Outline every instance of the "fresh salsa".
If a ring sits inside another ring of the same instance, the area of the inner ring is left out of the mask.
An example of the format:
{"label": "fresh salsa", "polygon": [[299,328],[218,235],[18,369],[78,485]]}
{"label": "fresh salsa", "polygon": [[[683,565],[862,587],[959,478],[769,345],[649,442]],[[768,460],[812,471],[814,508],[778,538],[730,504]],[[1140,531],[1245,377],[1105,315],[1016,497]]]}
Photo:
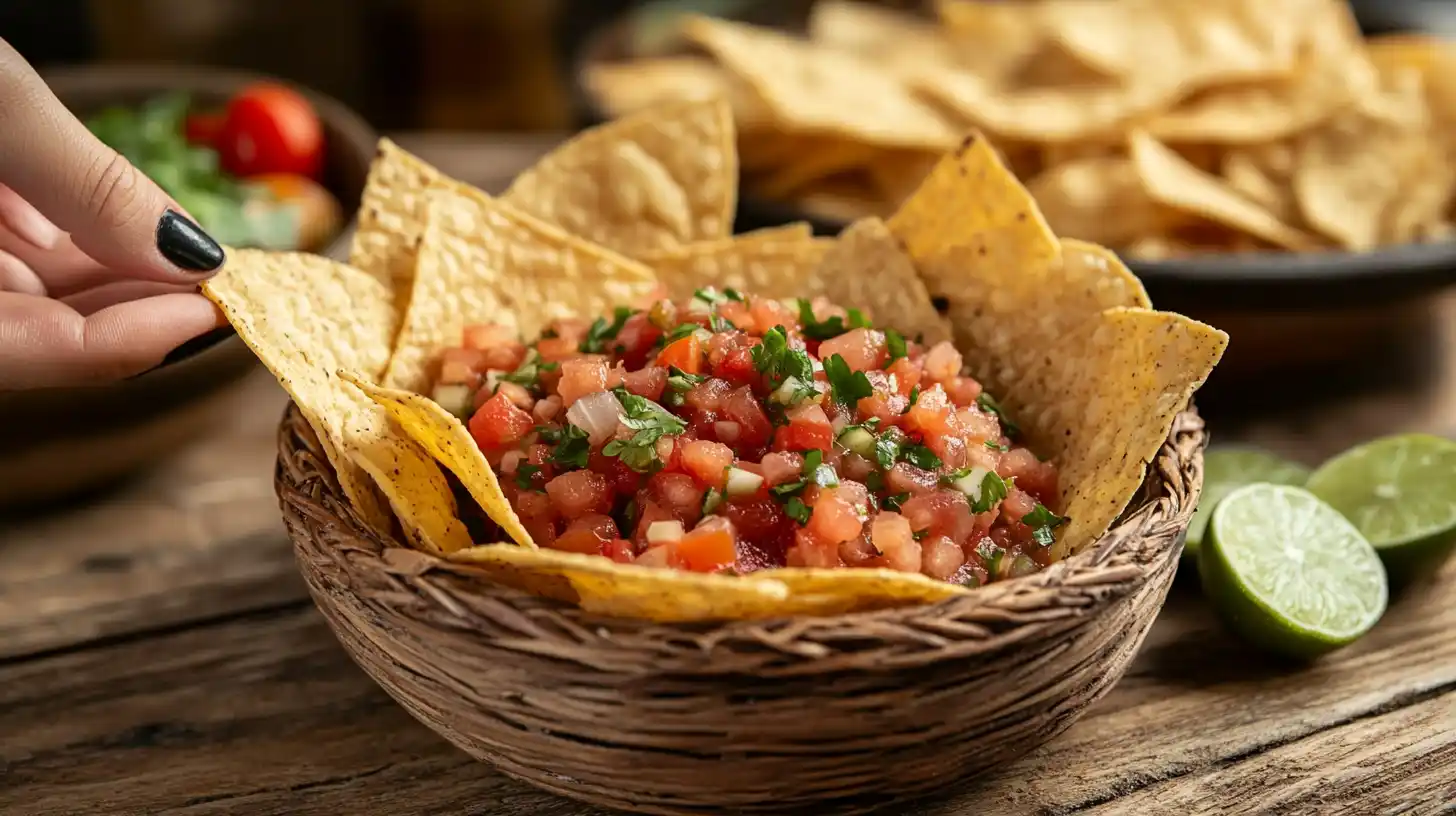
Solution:
{"label": "fresh salsa", "polygon": [[776,567],[883,567],[969,585],[1028,574],[1050,562],[1057,515],[1058,472],[1018,442],[1018,428],[976,380],[963,374],[962,356],[950,342],[926,343],[871,324],[864,314],[823,301],[783,301],[703,288],[685,303],[662,300],[643,310],[622,307],[594,321],[558,320],[531,346],[500,325],[467,326],[461,346],[443,351],[432,398],[462,418],[500,479],[502,490],[538,546],[605,556],[615,561],[696,571],[745,573]]}

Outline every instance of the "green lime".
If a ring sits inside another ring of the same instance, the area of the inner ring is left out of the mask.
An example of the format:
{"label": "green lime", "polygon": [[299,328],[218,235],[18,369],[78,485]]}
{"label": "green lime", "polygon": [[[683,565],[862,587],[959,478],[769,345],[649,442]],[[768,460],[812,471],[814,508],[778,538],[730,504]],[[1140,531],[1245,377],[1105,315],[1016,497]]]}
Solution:
{"label": "green lime", "polygon": [[1378,621],[1387,606],[1388,592],[1385,570],[1375,550],[1344,516],[1301,487],[1260,483],[1230,491],[1213,512],[1199,568],[1204,591],[1230,626],[1251,643],[1275,653],[1309,659],[1350,643],[1368,631]]}
{"label": "green lime", "polygon": [[1321,465],[1309,478],[1306,488],[1346,516],[1377,550],[1394,580],[1405,580],[1435,571],[1456,546],[1456,441],[1419,433],[1384,437],[1350,449]]}
{"label": "green lime", "polygon": [[1238,447],[1209,448],[1204,457],[1204,484],[1200,501],[1189,525],[1184,553],[1185,560],[1195,560],[1204,538],[1209,518],[1214,508],[1228,493],[1241,486],[1258,482],[1278,484],[1303,485],[1311,472],[1306,467],[1257,449]]}

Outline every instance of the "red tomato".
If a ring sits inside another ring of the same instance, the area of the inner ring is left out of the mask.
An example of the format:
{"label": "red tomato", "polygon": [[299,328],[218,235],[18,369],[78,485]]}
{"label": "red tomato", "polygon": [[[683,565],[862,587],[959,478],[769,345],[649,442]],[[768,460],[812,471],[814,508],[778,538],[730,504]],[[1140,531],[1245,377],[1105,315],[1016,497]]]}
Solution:
{"label": "red tomato", "polygon": [[696,335],[689,335],[672,342],[658,354],[657,364],[663,366],[674,366],[689,374],[696,374],[701,372],[703,365],[703,360],[705,349],[701,340]]}
{"label": "red tomato", "polygon": [[248,177],[268,173],[291,173],[317,179],[322,168],[324,137],[321,123],[310,102],[291,88],[271,83],[257,83],[243,89],[229,102],[216,144],[222,168],[237,176]]}
{"label": "red tomato", "polygon": [[184,125],[184,134],[187,141],[195,145],[214,146],[221,132],[226,116],[221,112],[210,112],[208,113],[195,113],[187,116]]}
{"label": "red tomato", "polygon": [[816,403],[809,402],[792,409],[787,414],[789,422],[785,443],[789,450],[813,450],[829,451],[834,438],[833,428],[822,407]]}
{"label": "red tomato", "polygon": [[565,531],[555,538],[554,549],[593,555],[605,554],[609,544],[617,538],[618,533],[615,523],[609,516],[597,514],[589,514],[580,517],[571,522]]}
{"label": "red tomato", "polygon": [[469,422],[469,429],[478,444],[483,448],[499,447],[516,443],[528,434],[535,425],[530,414],[513,404],[505,394],[497,393],[484,403],[472,416]]}
{"label": "red tomato", "polygon": [[676,546],[676,555],[681,569],[698,572],[714,572],[735,566],[737,558],[736,538],[731,524],[726,518],[714,517],[688,533]]}

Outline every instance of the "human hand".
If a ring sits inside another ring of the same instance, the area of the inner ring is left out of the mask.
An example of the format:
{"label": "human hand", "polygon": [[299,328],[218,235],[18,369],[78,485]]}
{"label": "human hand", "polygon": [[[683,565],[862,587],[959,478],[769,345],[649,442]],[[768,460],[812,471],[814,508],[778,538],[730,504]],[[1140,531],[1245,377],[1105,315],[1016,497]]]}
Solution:
{"label": "human hand", "polygon": [[196,288],[225,261],[222,248],[186,216],[158,186],[94,136],[61,103],[24,59],[0,38],[0,390],[99,383],[131,376],[157,364],[175,347],[222,324],[221,315]]}

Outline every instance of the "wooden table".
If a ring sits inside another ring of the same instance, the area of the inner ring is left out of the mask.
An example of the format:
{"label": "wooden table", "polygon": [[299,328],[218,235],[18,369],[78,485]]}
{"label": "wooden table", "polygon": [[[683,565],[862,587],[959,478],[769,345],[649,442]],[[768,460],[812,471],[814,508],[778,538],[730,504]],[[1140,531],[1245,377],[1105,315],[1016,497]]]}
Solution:
{"label": "wooden table", "polygon": [[[394,814],[578,814],[585,809],[502,778],[415,722],[347,659],[307,597],[283,533],[271,485],[275,426],[285,399],[266,372],[239,387],[236,409],[219,418],[218,433],[118,491],[38,516],[0,522],[0,814],[261,814],[383,816]],[[1127,677],[1070,731],[1002,773],[918,810],[948,816],[1085,813],[1433,814],[1456,810],[1456,571],[1449,568],[1442,578],[1397,600],[1378,628],[1358,645],[1304,670],[1261,659],[1223,632],[1188,581],[1180,582]],[[1339,397],[1312,411],[1280,408],[1267,391],[1249,392],[1263,419],[1250,424],[1233,412],[1215,411],[1210,421],[1221,440],[1242,437],[1313,462],[1367,436],[1397,429],[1456,429],[1456,296],[1436,306],[1441,327],[1429,362],[1412,381],[1371,386],[1360,368],[1348,366]],[[404,138],[405,145],[465,179],[493,189],[541,147],[537,142],[506,144],[475,139]]]}

